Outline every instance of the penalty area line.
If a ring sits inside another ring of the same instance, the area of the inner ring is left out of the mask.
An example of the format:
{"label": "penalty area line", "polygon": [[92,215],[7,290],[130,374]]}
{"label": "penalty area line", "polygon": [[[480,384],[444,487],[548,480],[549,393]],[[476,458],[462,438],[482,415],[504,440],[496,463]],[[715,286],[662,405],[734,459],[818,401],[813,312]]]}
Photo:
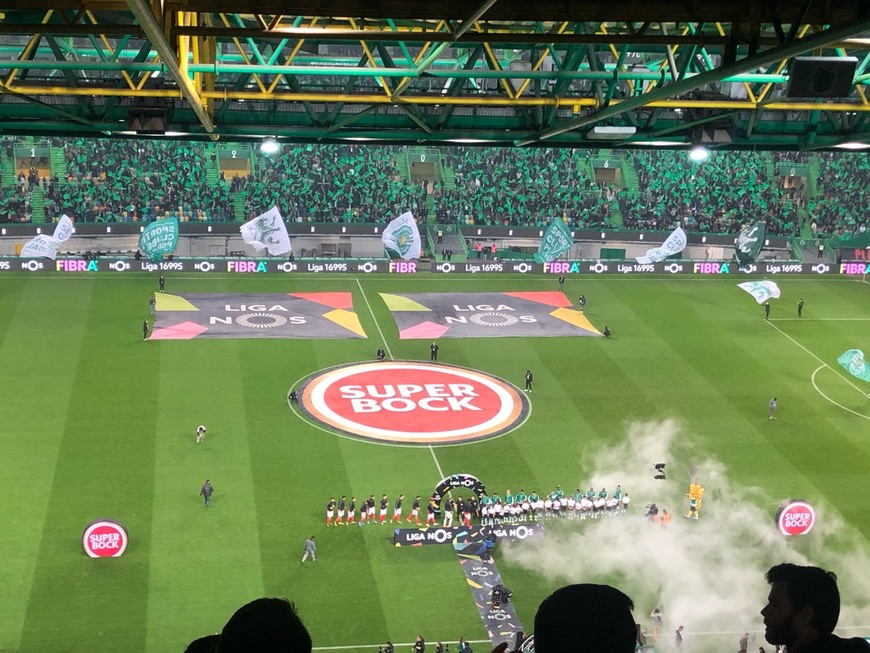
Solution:
{"label": "penalty area line", "polygon": [[768,324],[777,331],[819,362],[822,366],[830,369],[838,376],[854,389],[863,395],[865,394],[863,390],[854,384],[826,362],[808,349],[792,337],[773,324],[768,321]]}
{"label": "penalty area line", "polygon": [[864,415],[847,407],[842,405],[826,395],[818,386],[816,382],[816,376],[818,372],[828,367],[829,366],[823,365],[816,369],[811,376],[811,383],[818,394],[834,405],[852,414],[865,419],[870,419],[870,416]]}

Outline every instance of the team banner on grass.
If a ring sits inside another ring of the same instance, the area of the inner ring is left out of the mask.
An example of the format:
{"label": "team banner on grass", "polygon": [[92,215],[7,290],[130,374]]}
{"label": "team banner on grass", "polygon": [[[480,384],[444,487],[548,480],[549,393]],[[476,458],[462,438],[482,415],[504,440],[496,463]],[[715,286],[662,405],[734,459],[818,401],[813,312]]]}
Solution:
{"label": "team banner on grass", "polygon": [[687,235],[681,227],[677,227],[668,237],[661,246],[647,250],[644,256],[636,257],[636,261],[641,264],[650,264],[662,261],[669,257],[679,253],[683,251],[687,244]]}
{"label": "team banner on grass", "polygon": [[260,255],[265,250],[272,256],[281,256],[290,253],[292,248],[288,233],[283,219],[277,207],[273,208],[242,225],[240,229],[244,242],[254,247]]}
{"label": "team banner on grass", "polygon": [[176,294],[156,293],[156,314],[150,340],[185,340],[197,338],[279,338],[314,339],[367,338],[352,305],[351,292],[321,292],[316,293],[262,294],[216,294],[194,293]]}
{"label": "team banner on grass", "polygon": [[765,281],[753,281],[736,284],[741,288],[753,296],[758,304],[763,304],[773,298],[778,299],[781,295],[780,289],[774,281],[763,280]]}
{"label": "team banner on grass", "polygon": [[736,256],[741,264],[754,262],[763,248],[765,236],[765,226],[763,222],[758,221],[742,229],[736,240],[735,245]]}
{"label": "team banner on grass", "polygon": [[382,235],[382,240],[387,251],[391,255],[407,260],[420,258],[421,249],[421,238],[417,224],[411,212],[406,212],[389,223]]}
{"label": "team banner on grass", "polygon": [[167,218],[168,219],[155,220],[145,227],[139,238],[138,247],[142,254],[152,261],[161,261],[165,256],[174,253],[177,244],[179,232],[179,222],[177,217]]}
{"label": "team banner on grass", "polygon": [[61,244],[70,238],[73,232],[73,225],[72,221],[65,213],[60,219],[56,227],[52,236],[41,234],[37,236],[25,244],[22,249],[20,255],[21,258],[46,258],[56,259],[57,254]]}
{"label": "team banner on grass", "polygon": [[509,592],[493,560],[488,554],[485,542],[479,539],[465,538],[457,538],[453,544],[468,585],[493,648],[505,642],[512,646],[515,641],[517,633],[524,629],[515,611],[509,596],[505,597],[500,590],[501,600],[496,602],[493,595],[496,588]]}
{"label": "team banner on grass", "polygon": [[598,336],[602,335],[588,320],[583,313],[573,308],[571,302],[562,292],[539,291],[534,292],[478,293],[427,293],[399,294],[379,293],[391,312],[398,329],[400,339],[427,339],[469,337],[518,337]]}
{"label": "team banner on grass", "polygon": [[539,251],[534,254],[534,260],[539,263],[552,262],[562,254],[570,249],[573,244],[573,237],[570,230],[561,218],[552,219],[545,232],[542,239]]}
{"label": "team banner on grass", "polygon": [[870,382],[870,369],[865,360],[863,351],[856,349],[850,349],[845,352],[837,359],[838,363],[852,375],[862,380]]}

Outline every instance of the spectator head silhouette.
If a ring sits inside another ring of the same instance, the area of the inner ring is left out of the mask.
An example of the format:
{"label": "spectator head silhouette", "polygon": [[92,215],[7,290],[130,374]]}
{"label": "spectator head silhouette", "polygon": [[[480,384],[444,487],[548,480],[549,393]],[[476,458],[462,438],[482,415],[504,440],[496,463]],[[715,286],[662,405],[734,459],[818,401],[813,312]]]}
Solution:
{"label": "spectator head silhouette", "polygon": [[840,599],[836,575],[821,568],[784,563],[772,567],[765,576],[770,586],[767,605],[760,611],[764,619],[766,641],[775,645],[786,645],[789,651],[796,651],[807,644],[831,634],[837,624],[840,608]]}
{"label": "spectator head silhouette", "polygon": [[627,595],[610,586],[593,584],[576,584],[563,587],[555,591],[540,604],[534,621],[535,653],[634,653],[638,633],[632,613],[633,602]]}
{"label": "spectator head silhouette", "polygon": [[261,598],[244,605],[233,614],[222,630],[216,653],[310,653],[312,649],[312,641],[293,604],[286,599],[270,598]]}
{"label": "spectator head silhouette", "polygon": [[215,653],[220,637],[219,633],[198,638],[190,643],[185,650],[185,653]]}

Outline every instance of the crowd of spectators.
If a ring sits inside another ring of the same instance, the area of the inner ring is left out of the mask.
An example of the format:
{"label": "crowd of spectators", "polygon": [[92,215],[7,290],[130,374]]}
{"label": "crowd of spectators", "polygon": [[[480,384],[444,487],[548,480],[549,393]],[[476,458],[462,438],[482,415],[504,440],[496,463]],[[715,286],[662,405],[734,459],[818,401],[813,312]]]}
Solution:
{"label": "crowd of spectators", "polygon": [[251,176],[230,178],[229,182],[234,189],[245,195],[245,214],[249,219],[276,205],[286,220],[297,222],[386,222],[410,210],[418,220],[426,221],[426,189],[404,181],[395,166],[396,148],[380,147],[362,147],[355,144],[323,145],[308,144],[285,148],[278,156],[258,158],[259,166]]}
{"label": "crowd of spectators", "polygon": [[714,152],[702,163],[692,161],[682,152],[663,150],[627,151],[637,174],[641,192],[635,195],[624,189],[618,195],[625,228],[646,230],[669,230],[681,225],[687,231],[713,233],[738,233],[745,224],[761,220],[766,221],[768,233],[779,235],[797,234],[800,227],[795,213],[784,214],[781,190],[765,170],[764,159],[754,152]]}
{"label": "crowd of spectators", "polygon": [[562,217],[571,227],[611,228],[612,199],[615,189],[606,184],[596,184],[578,165],[580,158],[587,159],[592,152],[566,149],[534,149],[476,148],[460,146],[442,149],[443,164],[454,171],[456,188],[448,189],[437,183],[434,189],[435,211],[438,222],[445,223],[526,226],[546,226],[552,217]]}
{"label": "crowd of spectators", "polygon": [[49,219],[65,213],[78,220],[102,222],[127,222],[148,221],[163,217],[177,217],[182,221],[224,221],[233,219],[232,200],[228,189],[209,185],[206,181],[206,164],[203,145],[178,141],[125,141],[80,138],[64,140],[55,139],[52,145],[63,149],[66,171],[65,178],[52,177],[45,190],[45,211]]}
{"label": "crowd of spectators", "polygon": [[810,203],[809,208],[813,226],[814,236],[825,237],[849,237],[866,233],[868,223],[867,208],[870,201],[870,163],[865,153],[845,152],[841,153],[820,153],[820,172],[817,184],[821,197],[818,201]]}
{"label": "crowd of spectators", "polygon": [[[689,232],[736,233],[748,223],[763,219],[771,235],[798,235],[802,226],[798,211],[807,205],[814,236],[850,236],[866,232],[870,165],[865,154],[777,152],[762,157],[754,152],[715,152],[703,163],[692,162],[682,151],[644,150],[619,152],[638,176],[637,189],[593,177],[590,161],[593,150],[531,148],[521,149],[458,146],[441,149],[441,169],[453,170],[453,182],[448,189],[445,179],[409,181],[395,163],[405,147],[311,144],[288,146],[275,156],[254,155],[249,175],[207,177],[206,170],[220,167],[212,145],[172,141],[54,138],[47,144],[64,152],[65,173],[47,173],[30,166],[14,170],[15,185],[0,187],[0,222],[30,222],[36,193],[43,196],[46,217],[50,222],[65,213],[79,221],[144,222],[175,215],[182,221],[227,221],[249,219],[276,205],[289,222],[365,222],[383,223],[409,210],[423,223],[429,218],[427,206],[434,206],[434,218],[441,224],[545,227],[552,217],[560,217],[573,228],[615,228],[619,211],[624,229],[668,231],[680,225]],[[807,203],[807,188],[800,179],[769,173],[771,162],[807,165],[817,156],[821,168],[817,183],[821,198]],[[8,166],[14,161],[15,138],[3,138]]]}

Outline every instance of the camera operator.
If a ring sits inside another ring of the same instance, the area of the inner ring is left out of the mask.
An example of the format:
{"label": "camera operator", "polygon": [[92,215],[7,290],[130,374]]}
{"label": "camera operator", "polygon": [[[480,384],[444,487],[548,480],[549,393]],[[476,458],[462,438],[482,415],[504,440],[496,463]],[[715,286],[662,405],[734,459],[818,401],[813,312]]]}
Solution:
{"label": "camera operator", "polygon": [[394,646],[391,641],[388,640],[383,646],[379,648],[379,653],[394,653]]}

